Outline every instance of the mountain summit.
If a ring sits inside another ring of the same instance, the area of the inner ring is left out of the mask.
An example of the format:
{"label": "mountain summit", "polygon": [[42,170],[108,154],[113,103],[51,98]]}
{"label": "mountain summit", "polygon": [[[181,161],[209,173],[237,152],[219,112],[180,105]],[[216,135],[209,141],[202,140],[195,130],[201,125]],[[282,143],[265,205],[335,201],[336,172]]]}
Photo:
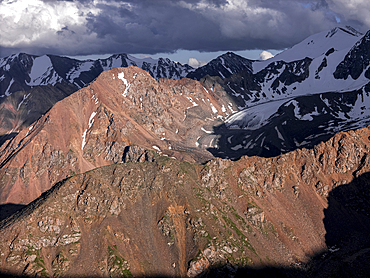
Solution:
{"label": "mountain summit", "polygon": [[115,68],[109,71],[105,71],[92,83],[54,105],[52,109],[35,123],[1,146],[0,150],[1,180],[0,202],[29,203],[56,182],[76,173],[82,173],[100,166],[127,161],[145,161],[150,155],[145,148],[183,161],[196,162],[205,162],[213,157],[205,148],[216,146],[216,138],[212,134],[213,126],[221,124],[223,119],[235,112],[235,106],[220,86],[212,87],[190,79],[175,80],[167,79],[156,80],[147,72],[136,67],[131,66],[127,68]]}
{"label": "mountain summit", "polygon": [[0,145],[6,139],[14,135],[8,133],[16,133],[25,128],[29,127],[32,123],[38,119],[56,103],[79,89],[86,86],[103,72],[116,67],[127,67],[131,65],[140,67],[145,70],[156,79],[163,78],[180,79],[195,69],[189,66],[180,64],[167,59],[160,58],[156,60],[151,58],[139,59],[127,54],[117,54],[105,59],[91,60],[82,61],[65,57],[50,55],[37,56],[20,53],[0,59],[0,135],[3,135],[4,140],[0,139]]}

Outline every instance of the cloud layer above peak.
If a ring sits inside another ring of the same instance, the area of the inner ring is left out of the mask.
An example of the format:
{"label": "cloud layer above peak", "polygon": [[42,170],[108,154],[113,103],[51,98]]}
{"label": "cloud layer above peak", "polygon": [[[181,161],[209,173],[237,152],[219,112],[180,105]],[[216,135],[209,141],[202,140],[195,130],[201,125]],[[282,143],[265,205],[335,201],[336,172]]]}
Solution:
{"label": "cloud layer above peak", "polygon": [[111,0],[61,0],[57,1],[47,0],[0,0],[0,41],[1,57],[17,52],[25,52],[36,54],[82,55],[116,53],[140,53],[151,54],[175,51],[181,49],[211,52],[216,51],[234,51],[252,49],[281,49],[292,46],[310,35],[336,26],[338,22],[355,27],[362,31],[370,30],[370,19],[368,15],[370,8],[370,2],[357,0],[319,0],[315,1],[287,0],[262,1],[258,0],[160,0],[156,1],[144,0],[129,0],[125,1]]}

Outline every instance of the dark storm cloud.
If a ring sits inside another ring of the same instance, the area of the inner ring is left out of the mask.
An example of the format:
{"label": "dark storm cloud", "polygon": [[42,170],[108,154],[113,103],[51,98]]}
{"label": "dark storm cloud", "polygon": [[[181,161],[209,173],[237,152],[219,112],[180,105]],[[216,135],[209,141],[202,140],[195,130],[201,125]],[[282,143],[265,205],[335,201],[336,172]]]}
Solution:
{"label": "dark storm cloud", "polygon": [[198,13],[188,9],[171,4],[172,1],[135,1],[131,10],[126,7],[114,8],[116,7],[104,7],[104,13],[96,15],[89,14],[87,27],[91,31],[97,34],[98,37],[124,46],[126,52],[133,53],[145,53],[170,52],[179,49],[212,51],[217,50],[222,47],[221,42],[222,35],[214,22]]}
{"label": "dark storm cloud", "polygon": [[[26,49],[36,54],[43,54],[46,49],[50,53],[69,55],[83,55],[125,52],[134,54],[139,53],[153,54],[163,52],[173,52],[179,49],[205,51],[232,51],[252,49],[281,49],[292,46],[312,34],[335,27],[339,20],[344,24],[350,24],[365,31],[370,25],[368,17],[369,5],[366,1],[356,1],[350,4],[345,0],[319,0],[315,1],[293,0],[186,0],[182,1],[172,0],[130,0],[126,1],[108,0],[92,0],[66,1],[37,0],[27,9],[17,6],[10,1],[1,1],[0,13],[1,17],[0,27],[2,56],[20,49]],[[1,10],[10,7],[14,5],[14,15],[10,12],[1,14]],[[28,5],[26,0],[16,0],[18,4],[22,2]]]}
{"label": "dark storm cloud", "polygon": [[[296,26],[294,20],[311,19],[301,15],[308,10],[299,4],[298,7],[301,11],[298,16],[289,16],[282,10],[282,6],[293,14],[297,12],[297,3],[293,1],[267,1],[258,7],[256,0],[244,6],[251,6],[250,10],[241,11],[237,6],[234,11],[232,5],[228,11],[226,6],[227,1],[208,1],[207,5],[201,4],[205,1],[188,0],[179,5],[179,1],[149,1],[144,0],[140,1],[127,1],[132,4],[130,12],[125,6],[118,8],[104,4],[98,6],[105,11],[97,15],[89,15],[87,27],[100,38],[108,39],[112,42],[110,49],[120,45],[124,46],[126,52],[135,53],[153,53],[165,51],[169,52],[178,49],[207,51],[252,49],[263,48],[274,48],[279,49],[288,47],[311,34],[312,24],[303,24],[299,31],[299,36],[295,36],[293,30]],[[314,32],[321,31],[319,26],[314,26]],[[287,31],[293,34],[287,37]],[[255,9],[260,14],[254,14]],[[260,13],[261,8],[266,9]],[[332,23],[336,20],[333,16]],[[271,2],[275,3],[269,6]]]}

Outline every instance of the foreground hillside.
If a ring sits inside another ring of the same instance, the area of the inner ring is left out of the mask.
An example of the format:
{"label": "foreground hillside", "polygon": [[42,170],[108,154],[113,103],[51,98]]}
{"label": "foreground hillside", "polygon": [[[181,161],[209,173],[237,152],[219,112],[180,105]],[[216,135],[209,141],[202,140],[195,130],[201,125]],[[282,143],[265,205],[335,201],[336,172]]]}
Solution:
{"label": "foreground hillside", "polygon": [[369,243],[368,234],[370,230],[368,176],[369,167],[370,127],[360,130],[340,133],[311,150],[299,150],[274,158],[245,157],[235,162],[219,159],[213,160],[204,165],[181,162],[152,153],[152,162],[116,164],[96,169],[64,180],[56,184],[53,188],[19,212],[1,223],[0,268],[3,273],[56,276],[117,277],[143,276],[193,277],[206,272],[211,278],[218,273],[220,277],[260,273],[257,269],[267,267],[276,274],[293,277],[301,276],[328,277],[346,275],[354,268],[361,278],[370,273],[365,261],[368,257]]}

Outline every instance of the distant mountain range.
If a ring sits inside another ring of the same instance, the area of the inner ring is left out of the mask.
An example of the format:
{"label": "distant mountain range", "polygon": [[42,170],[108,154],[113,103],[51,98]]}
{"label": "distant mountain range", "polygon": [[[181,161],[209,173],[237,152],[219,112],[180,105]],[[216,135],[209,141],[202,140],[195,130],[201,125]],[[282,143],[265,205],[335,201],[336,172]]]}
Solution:
{"label": "distant mountain range", "polygon": [[130,65],[137,66],[147,71],[156,79],[163,78],[179,79],[185,77],[197,80],[207,79],[208,84],[220,84],[236,105],[233,111],[241,110],[231,116],[213,130],[218,143],[216,148],[212,147],[208,150],[216,156],[235,159],[243,155],[273,156],[303,147],[312,147],[319,142],[326,140],[339,131],[363,127],[369,123],[370,110],[368,96],[370,71],[369,32],[364,35],[349,27],[339,27],[332,30],[313,35],[302,42],[266,61],[253,61],[229,52],[218,57],[202,67],[196,69],[165,59],[138,59],[126,54],[114,55],[106,59],[82,61],[52,55],[36,56],[24,54],[13,55],[0,60],[0,117],[2,121],[0,127],[4,140],[35,121],[58,101],[94,80],[101,72],[118,66],[126,67]]}
{"label": "distant mountain range", "polygon": [[150,58],[142,59],[138,59],[130,55],[124,54],[117,54],[105,59],[80,61],[75,59],[53,55],[36,56],[23,53],[19,53],[11,56],[0,59],[0,74],[1,76],[0,97],[8,96],[12,93],[21,90],[27,90],[39,85],[54,85],[58,83],[67,82],[72,84],[79,88],[83,87],[94,79],[102,72],[117,67],[137,66],[149,72],[155,78],[163,78],[179,79],[186,76],[189,72],[194,70],[192,67],[161,58],[156,60]]}

